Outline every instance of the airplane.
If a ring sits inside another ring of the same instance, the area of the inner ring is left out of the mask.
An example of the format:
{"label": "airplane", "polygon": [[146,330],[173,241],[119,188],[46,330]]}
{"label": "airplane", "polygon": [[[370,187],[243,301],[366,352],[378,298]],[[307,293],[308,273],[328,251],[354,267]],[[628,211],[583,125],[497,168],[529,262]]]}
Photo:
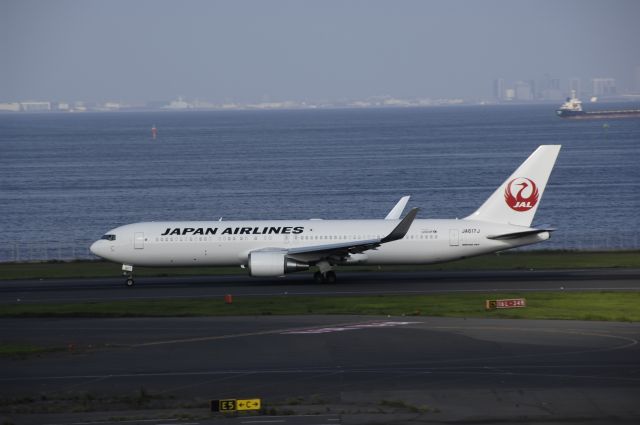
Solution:
{"label": "airplane", "polygon": [[561,145],[540,145],[493,193],[474,213],[462,219],[416,219],[419,208],[412,208],[403,219],[399,219],[410,197],[403,197],[384,219],[340,220],[198,221],[146,222],[125,225],[111,230],[91,245],[90,250],[97,256],[113,262],[121,263],[127,286],[134,285],[133,267],[239,266],[247,269],[250,276],[261,278],[281,276],[315,267],[314,280],[319,283],[336,281],[335,269],[339,266],[358,265],[419,265],[446,262],[504,250],[545,241],[555,229],[547,227],[530,227],[560,150]]}

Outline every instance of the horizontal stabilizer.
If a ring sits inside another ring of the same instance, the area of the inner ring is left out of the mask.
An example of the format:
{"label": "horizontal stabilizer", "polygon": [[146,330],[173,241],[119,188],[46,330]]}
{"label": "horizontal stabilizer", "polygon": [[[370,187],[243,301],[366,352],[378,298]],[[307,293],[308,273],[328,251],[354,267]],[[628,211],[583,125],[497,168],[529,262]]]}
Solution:
{"label": "horizontal stabilizer", "polygon": [[524,237],[538,234],[546,232],[552,232],[557,229],[551,228],[547,228],[545,229],[530,229],[522,231],[516,232],[507,233],[498,235],[493,235],[487,236],[487,239],[498,240],[507,240],[516,239]]}

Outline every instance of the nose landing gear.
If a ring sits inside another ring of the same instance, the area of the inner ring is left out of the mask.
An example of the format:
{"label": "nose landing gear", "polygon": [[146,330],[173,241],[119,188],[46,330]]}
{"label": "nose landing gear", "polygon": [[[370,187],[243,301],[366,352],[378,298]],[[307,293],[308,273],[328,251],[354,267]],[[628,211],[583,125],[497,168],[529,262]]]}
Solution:
{"label": "nose landing gear", "polygon": [[126,284],[129,288],[130,287],[134,285],[133,272],[133,266],[132,266],[124,264],[122,266],[123,274],[126,278]]}

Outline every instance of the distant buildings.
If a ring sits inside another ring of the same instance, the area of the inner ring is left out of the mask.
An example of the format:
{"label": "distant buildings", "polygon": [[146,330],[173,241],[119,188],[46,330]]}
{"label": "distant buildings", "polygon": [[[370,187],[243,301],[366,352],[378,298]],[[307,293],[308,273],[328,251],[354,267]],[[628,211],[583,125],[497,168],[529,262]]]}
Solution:
{"label": "distant buildings", "polygon": [[493,95],[494,99],[499,100],[504,100],[506,95],[505,90],[504,83],[504,79],[500,78],[494,80],[493,87]]}
{"label": "distant buildings", "polygon": [[180,97],[176,100],[172,100],[169,104],[164,106],[163,108],[165,109],[176,110],[184,110],[193,108],[193,106],[187,102],[182,99],[184,98]]}
{"label": "distant buildings", "polygon": [[239,103],[227,101],[219,104],[201,100],[191,100],[180,97],[169,101],[153,101],[142,104],[127,104],[113,101],[94,103],[80,101],[68,102],[32,101],[7,103],[0,102],[0,113],[31,112],[65,112],[69,113],[90,112],[159,111],[226,110],[278,110],[336,108],[391,108],[459,105],[467,103],[464,99],[456,98],[433,99],[429,98],[399,98],[391,96],[374,96],[364,99],[344,99],[337,101],[326,101],[316,102],[287,100],[277,101],[265,101],[254,103]]}
{"label": "distant buildings", "polygon": [[569,79],[569,93],[574,92],[575,92],[578,97],[582,96],[582,92],[581,79],[579,78],[574,77]]}
{"label": "distant buildings", "polygon": [[12,103],[0,103],[0,112],[19,112],[20,110],[20,104],[16,102]]}
{"label": "distant buildings", "polygon": [[[579,96],[585,97],[590,96],[601,98],[607,98],[618,97],[620,94],[616,84],[616,79],[611,77],[595,78],[590,79],[590,86],[586,91],[583,86],[581,78],[577,77],[572,77],[567,80],[566,85],[562,84],[561,79],[553,77],[549,75],[546,75],[538,81],[534,80],[519,80],[512,83],[505,83],[505,79],[499,78],[494,80],[492,88],[493,99],[498,102],[507,101],[516,101],[520,102],[537,101],[561,101],[573,91]],[[640,65],[634,69],[633,90],[640,95]]]}
{"label": "distant buildings", "polygon": [[21,102],[20,105],[22,111],[29,112],[38,112],[51,111],[51,102],[31,101],[33,102]]}
{"label": "distant buildings", "polygon": [[70,112],[82,110],[86,110],[86,108],[82,109],[79,109],[75,107],[71,107],[68,103],[60,102],[38,101],[25,101],[21,102],[0,103],[0,112]]}
{"label": "distant buildings", "polygon": [[513,101],[514,100],[516,96],[515,93],[515,89],[509,88],[507,89],[505,89],[505,93],[504,100],[511,101]]}
{"label": "distant buildings", "polygon": [[521,81],[517,81],[514,86],[515,95],[515,99],[519,101],[530,101],[534,99],[533,91],[531,85],[527,82]]}
{"label": "distant buildings", "polygon": [[538,79],[507,81],[503,78],[493,79],[491,99],[483,98],[475,99],[451,98],[435,99],[424,97],[399,98],[387,95],[370,97],[362,99],[349,99],[313,101],[305,100],[287,100],[275,101],[265,98],[260,102],[237,102],[228,99],[220,104],[204,100],[179,98],[172,100],[160,100],[137,103],[128,103],[113,101],[94,102],[74,101],[43,101],[33,100],[14,102],[0,102],[0,113],[32,112],[36,113],[49,112],[98,112],[145,111],[232,110],[307,109],[350,108],[383,108],[422,107],[467,104],[483,104],[513,102],[560,102],[574,91],[580,97],[584,99],[591,97],[607,100],[640,100],[640,64],[632,69],[631,80],[627,90],[620,89],[615,78],[609,77],[586,78],[572,77],[565,81],[548,74]]}
{"label": "distant buildings", "polygon": [[616,80],[613,78],[594,78],[591,80],[592,84],[592,88],[591,95],[599,97],[612,96],[617,94],[616,85]]}
{"label": "distant buildings", "polygon": [[495,79],[493,86],[493,95],[495,100],[500,101],[531,101],[535,99],[534,92],[535,94],[535,86],[532,82],[516,81],[512,87],[506,87],[503,79]]}
{"label": "distant buildings", "polygon": [[542,100],[550,100],[559,101],[563,99],[565,95],[561,88],[561,81],[559,78],[555,78],[549,75],[545,75],[541,85],[541,91],[538,95],[538,98]]}

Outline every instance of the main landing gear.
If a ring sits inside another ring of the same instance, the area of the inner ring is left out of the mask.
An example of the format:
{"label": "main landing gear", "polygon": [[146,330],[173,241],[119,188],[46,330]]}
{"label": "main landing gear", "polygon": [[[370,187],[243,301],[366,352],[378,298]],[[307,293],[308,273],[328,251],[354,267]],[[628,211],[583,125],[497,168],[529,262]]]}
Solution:
{"label": "main landing gear", "polygon": [[133,272],[133,266],[132,266],[124,264],[122,266],[123,274],[126,278],[126,284],[129,288],[130,287],[134,285]]}
{"label": "main landing gear", "polygon": [[325,273],[320,273],[322,272],[318,271],[314,273],[314,281],[317,283],[335,283],[337,279],[336,273],[333,271],[329,271]]}
{"label": "main landing gear", "polygon": [[333,270],[334,266],[333,266],[327,261],[321,261],[316,264],[317,268],[320,270],[314,273],[314,281],[317,283],[335,283],[337,279],[336,274]]}

